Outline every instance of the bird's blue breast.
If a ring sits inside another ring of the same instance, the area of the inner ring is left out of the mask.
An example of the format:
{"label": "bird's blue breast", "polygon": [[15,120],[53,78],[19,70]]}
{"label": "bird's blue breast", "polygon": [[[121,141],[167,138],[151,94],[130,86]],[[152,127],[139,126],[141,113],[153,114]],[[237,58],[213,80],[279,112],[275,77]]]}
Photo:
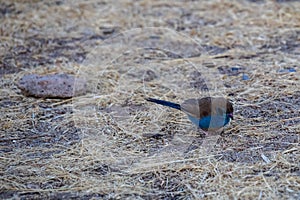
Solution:
{"label": "bird's blue breast", "polygon": [[230,122],[230,117],[226,115],[221,116],[223,115],[209,116],[203,117],[200,119],[196,118],[192,116],[188,115],[189,119],[195,124],[202,129],[212,129],[224,127],[226,125]]}

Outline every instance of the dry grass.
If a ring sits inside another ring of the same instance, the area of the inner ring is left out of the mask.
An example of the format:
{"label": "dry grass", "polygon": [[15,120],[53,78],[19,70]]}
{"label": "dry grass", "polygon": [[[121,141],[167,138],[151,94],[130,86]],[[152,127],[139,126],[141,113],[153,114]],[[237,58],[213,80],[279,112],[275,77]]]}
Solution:
{"label": "dry grass", "polygon": [[[300,3],[295,1],[281,3],[270,1],[252,3],[248,1],[223,1],[219,0],[200,2],[137,1],[139,2],[123,1],[116,3],[77,0],[47,3],[36,1],[0,2],[0,26],[1,40],[0,139],[0,195],[2,199],[13,198],[68,199],[73,198],[88,199],[92,198],[167,199],[300,199],[300,155],[299,148],[300,118],[299,60],[300,48]],[[208,96],[228,96],[234,102],[235,118],[222,136],[214,135],[206,138],[200,137],[198,131],[187,119],[183,113],[146,102],[143,98],[149,96],[179,102],[187,98]],[[88,95],[65,100],[53,99],[36,99],[22,96],[16,84],[20,77],[29,73],[49,74],[57,72],[73,73],[88,80]],[[287,68],[294,68],[296,72],[278,72]],[[242,80],[242,74],[248,75],[250,80]]]}

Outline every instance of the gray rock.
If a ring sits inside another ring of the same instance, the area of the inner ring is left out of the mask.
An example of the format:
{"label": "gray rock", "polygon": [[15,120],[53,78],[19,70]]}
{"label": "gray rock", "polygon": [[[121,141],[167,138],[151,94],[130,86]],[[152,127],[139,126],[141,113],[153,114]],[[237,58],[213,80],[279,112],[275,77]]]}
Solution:
{"label": "gray rock", "polygon": [[84,95],[86,92],[87,85],[85,80],[81,78],[78,78],[72,75],[64,74],[39,75],[35,74],[30,74],[24,76],[19,80],[18,85],[19,88],[25,96],[30,96],[44,98],[70,98],[74,96]]}

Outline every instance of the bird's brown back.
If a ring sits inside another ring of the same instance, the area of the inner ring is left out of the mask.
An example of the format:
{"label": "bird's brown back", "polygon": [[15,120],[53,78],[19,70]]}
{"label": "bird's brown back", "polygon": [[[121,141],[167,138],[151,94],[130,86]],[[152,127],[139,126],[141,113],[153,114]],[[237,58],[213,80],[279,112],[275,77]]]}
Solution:
{"label": "bird's brown back", "polygon": [[211,115],[222,115],[226,113],[233,113],[233,108],[232,103],[228,100],[222,97],[215,97],[217,98],[211,97],[204,97],[206,98],[196,99],[189,99],[185,101],[181,104],[181,110],[187,114],[200,119],[203,117]]}

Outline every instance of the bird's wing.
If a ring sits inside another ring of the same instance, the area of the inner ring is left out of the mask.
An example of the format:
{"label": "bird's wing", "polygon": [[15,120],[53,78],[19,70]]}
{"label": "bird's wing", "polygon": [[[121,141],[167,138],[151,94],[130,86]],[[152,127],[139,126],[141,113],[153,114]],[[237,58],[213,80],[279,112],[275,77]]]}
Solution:
{"label": "bird's wing", "polygon": [[227,113],[231,113],[229,112],[232,108],[232,106],[228,100],[222,97],[217,97],[219,98],[213,98],[211,104],[212,112],[211,110],[212,114],[212,115],[216,115],[221,116],[225,115]]}
{"label": "bird's wing", "polygon": [[203,117],[210,115],[211,106],[210,99],[206,98],[201,98],[203,99],[189,99],[185,101],[181,104],[181,110],[186,113],[186,114],[194,117],[200,119]]}
{"label": "bird's wing", "polygon": [[228,102],[225,98],[219,97],[221,98],[204,97],[206,98],[196,99],[189,99],[185,101],[181,104],[181,110],[186,113],[186,114],[197,118],[200,119],[207,116],[217,116],[215,115],[223,116],[226,112],[228,105],[227,101]]}

